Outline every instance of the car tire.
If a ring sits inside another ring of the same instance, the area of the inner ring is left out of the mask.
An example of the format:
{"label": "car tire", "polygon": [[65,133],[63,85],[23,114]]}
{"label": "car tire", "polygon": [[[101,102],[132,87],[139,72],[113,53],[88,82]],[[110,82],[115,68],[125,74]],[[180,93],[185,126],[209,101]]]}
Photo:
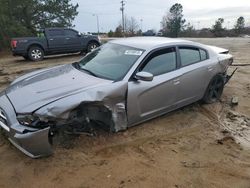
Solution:
{"label": "car tire", "polygon": [[87,53],[88,53],[94,50],[95,48],[99,47],[99,44],[96,42],[90,42],[89,44],[88,42],[87,49]]}
{"label": "car tire", "polygon": [[205,94],[203,98],[203,102],[207,103],[208,104],[214,103],[215,102],[219,100],[222,94],[224,87],[224,80],[222,75],[216,75],[210,82],[206,90]]}
{"label": "car tire", "polygon": [[35,61],[39,61],[43,60],[44,56],[44,52],[42,48],[38,46],[34,46],[30,48],[28,52],[28,56],[30,60]]}

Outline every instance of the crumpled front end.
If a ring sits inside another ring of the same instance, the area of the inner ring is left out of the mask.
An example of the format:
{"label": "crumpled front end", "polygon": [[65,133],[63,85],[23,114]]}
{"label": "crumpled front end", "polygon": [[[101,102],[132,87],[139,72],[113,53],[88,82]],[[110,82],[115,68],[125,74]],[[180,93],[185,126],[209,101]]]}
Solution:
{"label": "crumpled front end", "polygon": [[1,95],[0,98],[0,126],[4,131],[10,142],[17,148],[24,153],[30,157],[35,158],[51,155],[52,153],[52,147],[49,141],[49,130],[50,128],[48,127],[41,129],[32,128],[27,126],[21,125],[18,121],[16,115],[16,113],[12,105],[6,95]]}
{"label": "crumpled front end", "polygon": [[126,129],[127,127],[126,99],[127,86],[127,82],[120,81],[115,83],[110,84],[98,87],[82,92],[77,93],[68,97],[63,98],[47,105],[37,110],[34,114],[35,115],[44,120],[47,121],[58,119],[61,121],[71,122],[75,119],[79,119],[83,117],[95,121],[101,122],[108,126],[110,131],[115,132]]}
{"label": "crumpled front end", "polygon": [[55,133],[69,127],[73,134],[77,130],[83,130],[91,124],[91,122],[98,123],[108,131],[115,132],[127,129],[126,97],[127,87],[127,82],[120,81],[110,84],[105,84],[101,86],[84,91],[80,91],[68,96],[63,97],[55,101],[48,104],[45,104],[35,111],[30,113],[19,111],[16,112],[7,95],[3,94],[0,98],[0,113],[1,111],[0,126],[3,128],[11,143],[25,154],[33,158],[43,157],[52,154],[52,140]]}

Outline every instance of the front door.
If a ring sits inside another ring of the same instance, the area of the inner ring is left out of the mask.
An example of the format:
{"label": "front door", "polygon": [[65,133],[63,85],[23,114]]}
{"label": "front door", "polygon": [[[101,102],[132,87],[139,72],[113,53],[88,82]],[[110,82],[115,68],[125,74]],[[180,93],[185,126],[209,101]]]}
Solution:
{"label": "front door", "polygon": [[180,75],[180,71],[176,70],[177,64],[176,47],[157,50],[150,54],[144,62],[138,67],[137,72],[143,71],[151,73],[155,76],[152,81],[143,81],[139,80],[131,79],[128,84],[127,109],[128,123],[128,127],[151,118],[168,111],[174,107],[176,102],[176,94],[179,88],[179,82],[178,78]]}

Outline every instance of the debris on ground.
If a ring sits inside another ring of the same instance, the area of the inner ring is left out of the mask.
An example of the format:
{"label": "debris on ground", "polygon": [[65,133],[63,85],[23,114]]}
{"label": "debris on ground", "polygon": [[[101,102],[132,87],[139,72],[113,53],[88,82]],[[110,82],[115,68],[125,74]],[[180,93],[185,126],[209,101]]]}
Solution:
{"label": "debris on ground", "polygon": [[231,100],[231,103],[234,107],[234,105],[238,105],[239,99],[237,96],[233,96]]}

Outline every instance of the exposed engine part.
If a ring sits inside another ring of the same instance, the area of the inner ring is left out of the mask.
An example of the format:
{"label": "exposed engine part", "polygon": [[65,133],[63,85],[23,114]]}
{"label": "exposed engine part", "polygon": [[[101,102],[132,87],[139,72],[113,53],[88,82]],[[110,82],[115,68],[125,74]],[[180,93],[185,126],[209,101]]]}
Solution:
{"label": "exposed engine part", "polygon": [[64,131],[66,134],[86,135],[93,136],[97,135],[96,134],[96,133],[93,127],[89,118],[90,117],[85,117],[83,121],[76,121],[72,124],[69,127],[68,125]]}

